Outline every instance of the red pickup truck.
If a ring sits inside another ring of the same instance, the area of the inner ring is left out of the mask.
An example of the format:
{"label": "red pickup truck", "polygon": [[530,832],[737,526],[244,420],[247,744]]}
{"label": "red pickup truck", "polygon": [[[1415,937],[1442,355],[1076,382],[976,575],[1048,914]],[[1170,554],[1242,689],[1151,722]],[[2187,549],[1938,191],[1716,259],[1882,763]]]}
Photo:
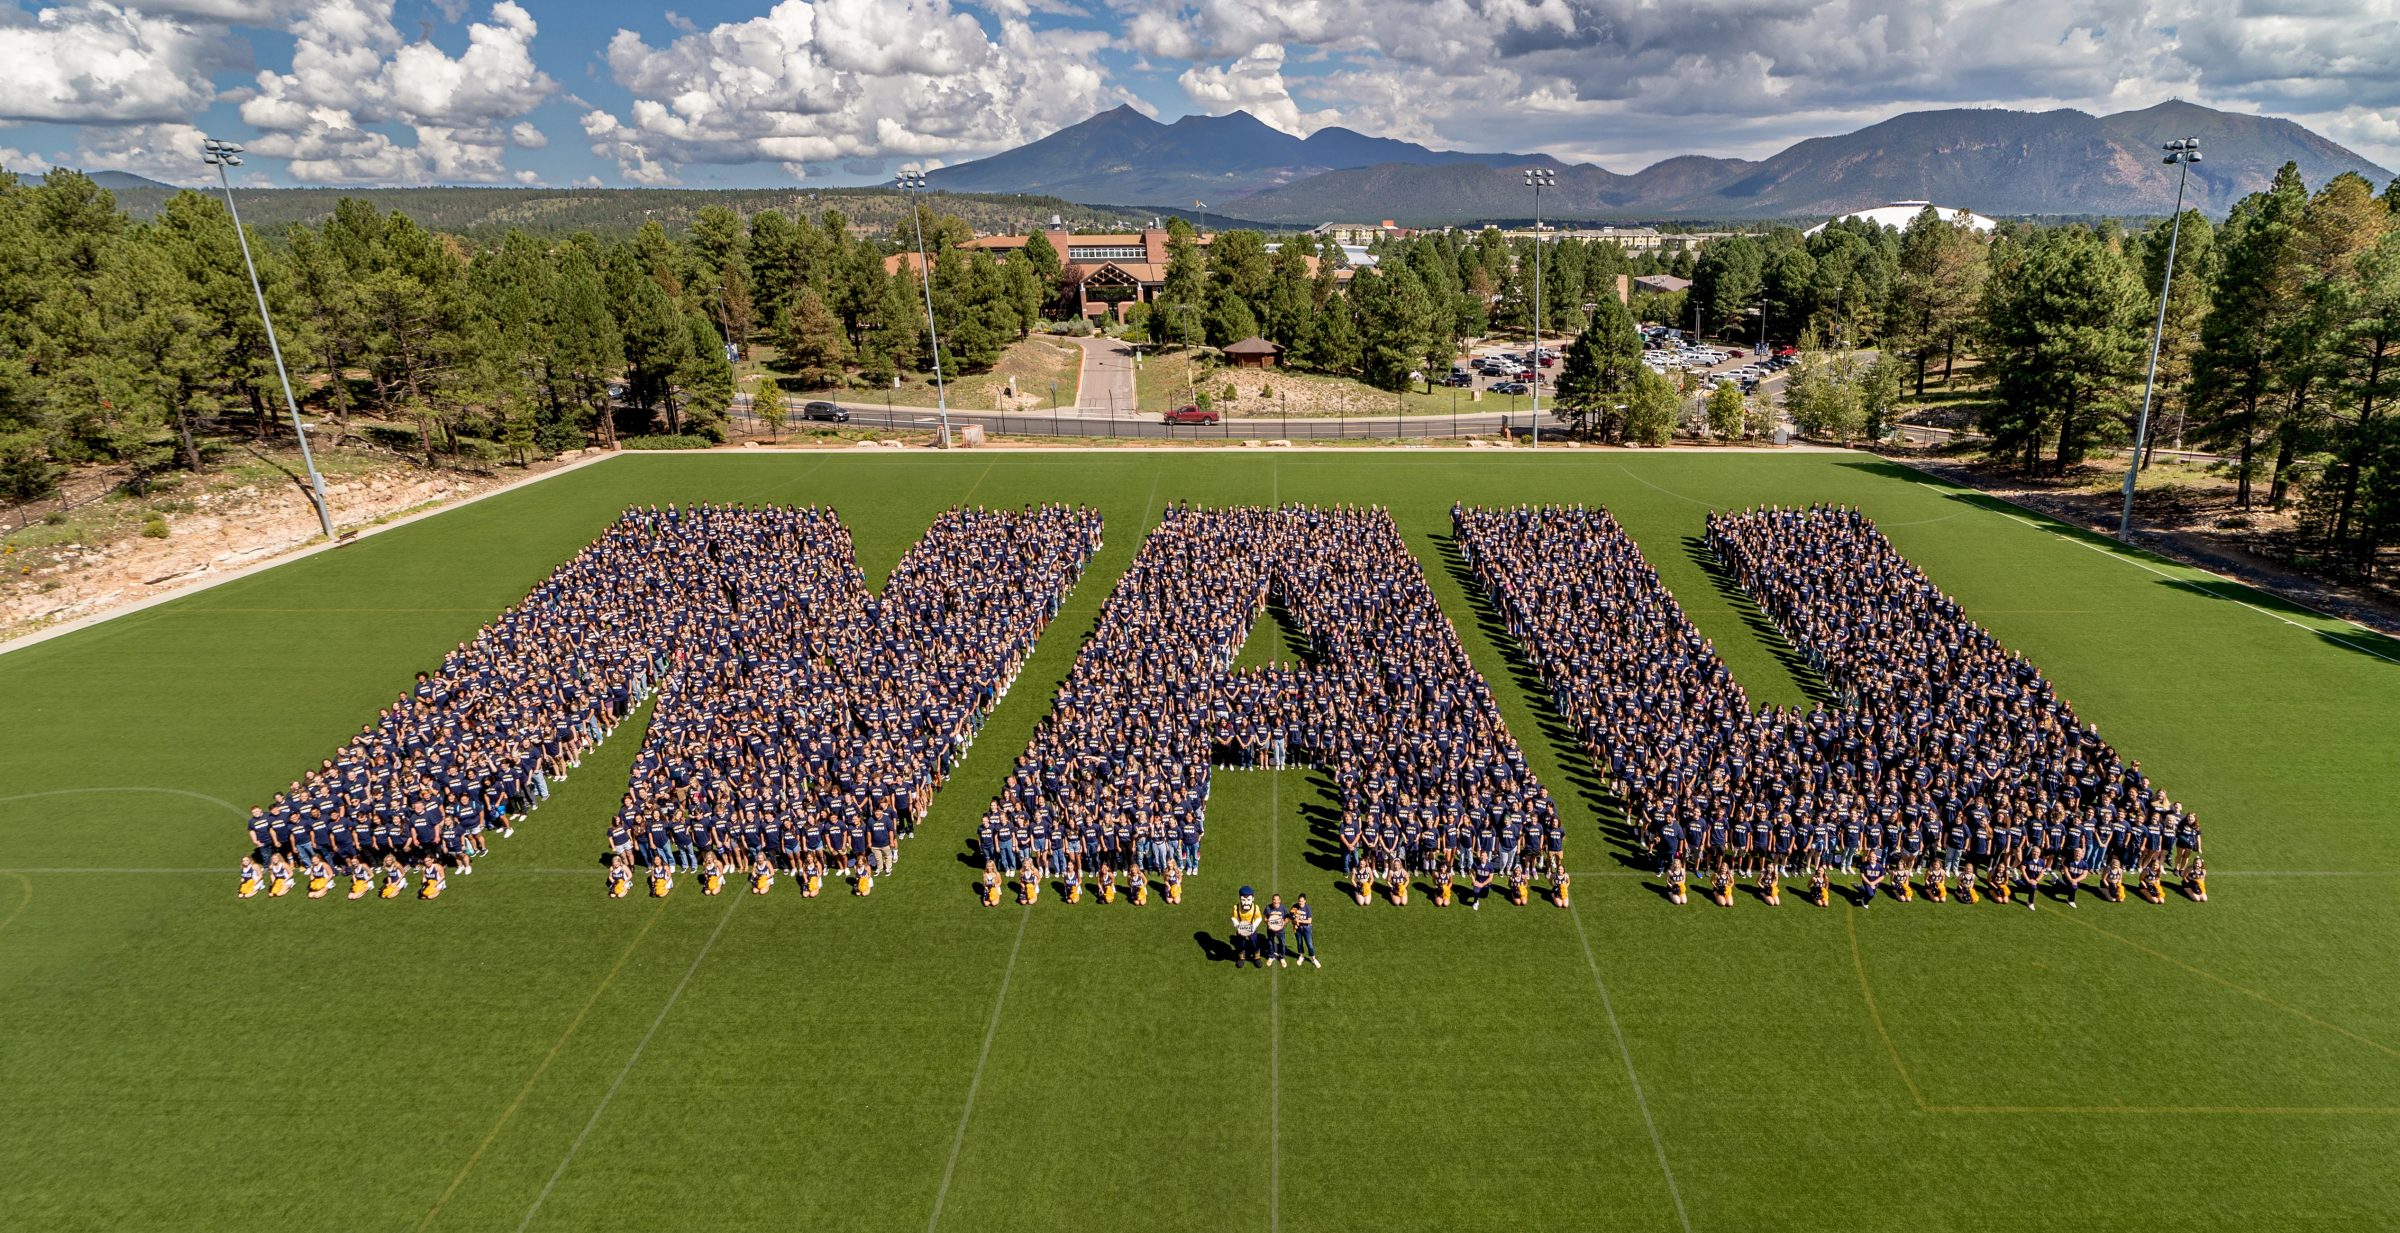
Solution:
{"label": "red pickup truck", "polygon": [[1164,413],[1164,423],[1171,425],[1189,424],[1198,425],[1216,424],[1220,422],[1220,414],[1212,409],[1204,409],[1194,404],[1183,404]]}

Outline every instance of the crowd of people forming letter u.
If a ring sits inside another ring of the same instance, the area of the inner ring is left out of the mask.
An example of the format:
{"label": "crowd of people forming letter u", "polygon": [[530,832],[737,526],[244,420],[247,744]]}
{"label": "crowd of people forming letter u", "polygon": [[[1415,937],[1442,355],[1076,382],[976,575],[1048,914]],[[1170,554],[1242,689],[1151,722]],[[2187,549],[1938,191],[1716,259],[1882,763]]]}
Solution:
{"label": "crowd of people forming letter u", "polygon": [[[815,898],[829,880],[872,895],[1103,544],[1099,511],[1064,504],[947,510],[870,593],[848,528],[831,508],[735,504],[638,506],[413,683],[336,753],[252,813],[238,894],[401,898],[437,899],[641,708],[651,709],[603,858],[607,894],[669,896],[684,877],[712,896],[734,883],[765,896],[784,878]],[[1817,706],[1757,708],[1610,513],[1579,505],[1452,509],[1454,550],[1621,807],[1633,842],[1678,905],[1696,879],[1724,907],[1745,879],[1770,906],[1791,890],[1824,907],[1839,876],[1853,902],[2076,902],[2086,887],[2107,899],[2207,898],[2199,823],[2074,714],[2039,671],[1972,620],[1852,507],[1766,507],[1705,517],[1706,551],[1772,622],[1825,692]],[[1199,867],[1214,775],[1318,767],[1335,787],[1343,888],[1355,901],[1480,906],[1491,893],[1570,906],[1565,827],[1388,509],[1364,505],[1207,508],[1176,503],[1142,541],[969,844],[980,902],[1179,901]],[[1272,607],[1298,631],[1298,661],[1237,670],[1237,656]]]}

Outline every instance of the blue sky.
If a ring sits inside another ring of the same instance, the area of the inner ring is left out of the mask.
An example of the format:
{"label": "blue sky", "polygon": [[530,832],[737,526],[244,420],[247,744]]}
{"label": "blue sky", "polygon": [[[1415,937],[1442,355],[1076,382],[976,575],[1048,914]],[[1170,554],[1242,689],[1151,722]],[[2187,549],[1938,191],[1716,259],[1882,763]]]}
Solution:
{"label": "blue sky", "polygon": [[1009,148],[1124,102],[1162,118],[1243,109],[1297,134],[1330,124],[1452,148],[1545,152],[1626,172],[1679,153],[1759,157],[1807,136],[1846,131],[1908,110],[1953,106],[2140,108],[2170,97],[2296,119],[2390,167],[2400,154],[2400,0],[1240,0],[757,0],[674,11],[617,0],[51,0],[0,0],[0,165],[31,172],[56,163],[191,181],[200,132],[247,143],[253,180],[286,184],[500,183],[716,186],[871,182],[905,165],[955,163]]}

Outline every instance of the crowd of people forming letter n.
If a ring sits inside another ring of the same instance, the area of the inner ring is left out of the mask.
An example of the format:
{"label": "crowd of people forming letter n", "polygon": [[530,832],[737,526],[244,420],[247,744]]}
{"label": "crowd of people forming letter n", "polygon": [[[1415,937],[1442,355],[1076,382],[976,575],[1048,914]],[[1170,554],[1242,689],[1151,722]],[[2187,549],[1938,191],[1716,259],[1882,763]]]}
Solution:
{"label": "crowd of people forming letter n", "polygon": [[[880,594],[869,592],[847,527],[830,508],[698,503],[634,508],[385,707],[349,743],[252,814],[238,894],[401,898],[437,899],[644,704],[652,710],[601,859],[607,894],[669,896],[686,876],[711,896],[739,881],[761,896],[787,878],[811,898],[832,878],[859,897],[874,892],[1103,544],[1099,511],[1070,505],[948,510],[900,560]],[[1832,901],[1837,874],[1852,902],[2076,903],[2087,885],[2103,899],[2207,898],[2199,823],[2074,714],[2038,670],[1975,623],[1855,509],[1823,505],[1708,514],[1703,537],[1710,559],[1759,606],[1827,693],[1813,708],[1756,708],[1629,537],[1604,509],[1555,505],[1452,509],[1456,553],[1623,811],[1626,839],[1678,905],[1696,879],[1724,907],[1746,879],[1764,903]],[[1389,511],[1377,506],[1207,508],[1172,504],[1142,542],[971,840],[981,903],[1083,900],[1178,903],[1200,865],[1212,775],[1248,768],[1319,767],[1336,787],[1343,889],[1359,904],[1531,902],[1571,903],[1565,828]],[[1302,662],[1236,670],[1236,656],[1272,606],[1299,631]]]}

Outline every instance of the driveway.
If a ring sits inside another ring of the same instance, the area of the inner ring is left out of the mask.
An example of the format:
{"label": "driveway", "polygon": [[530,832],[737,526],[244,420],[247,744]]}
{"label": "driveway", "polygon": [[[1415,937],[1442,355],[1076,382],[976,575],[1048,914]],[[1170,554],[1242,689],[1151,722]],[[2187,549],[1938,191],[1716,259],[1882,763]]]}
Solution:
{"label": "driveway", "polygon": [[1135,369],[1131,345],[1119,340],[1103,336],[1070,339],[1082,349],[1081,374],[1078,390],[1077,410],[1086,414],[1130,416],[1136,408]]}

